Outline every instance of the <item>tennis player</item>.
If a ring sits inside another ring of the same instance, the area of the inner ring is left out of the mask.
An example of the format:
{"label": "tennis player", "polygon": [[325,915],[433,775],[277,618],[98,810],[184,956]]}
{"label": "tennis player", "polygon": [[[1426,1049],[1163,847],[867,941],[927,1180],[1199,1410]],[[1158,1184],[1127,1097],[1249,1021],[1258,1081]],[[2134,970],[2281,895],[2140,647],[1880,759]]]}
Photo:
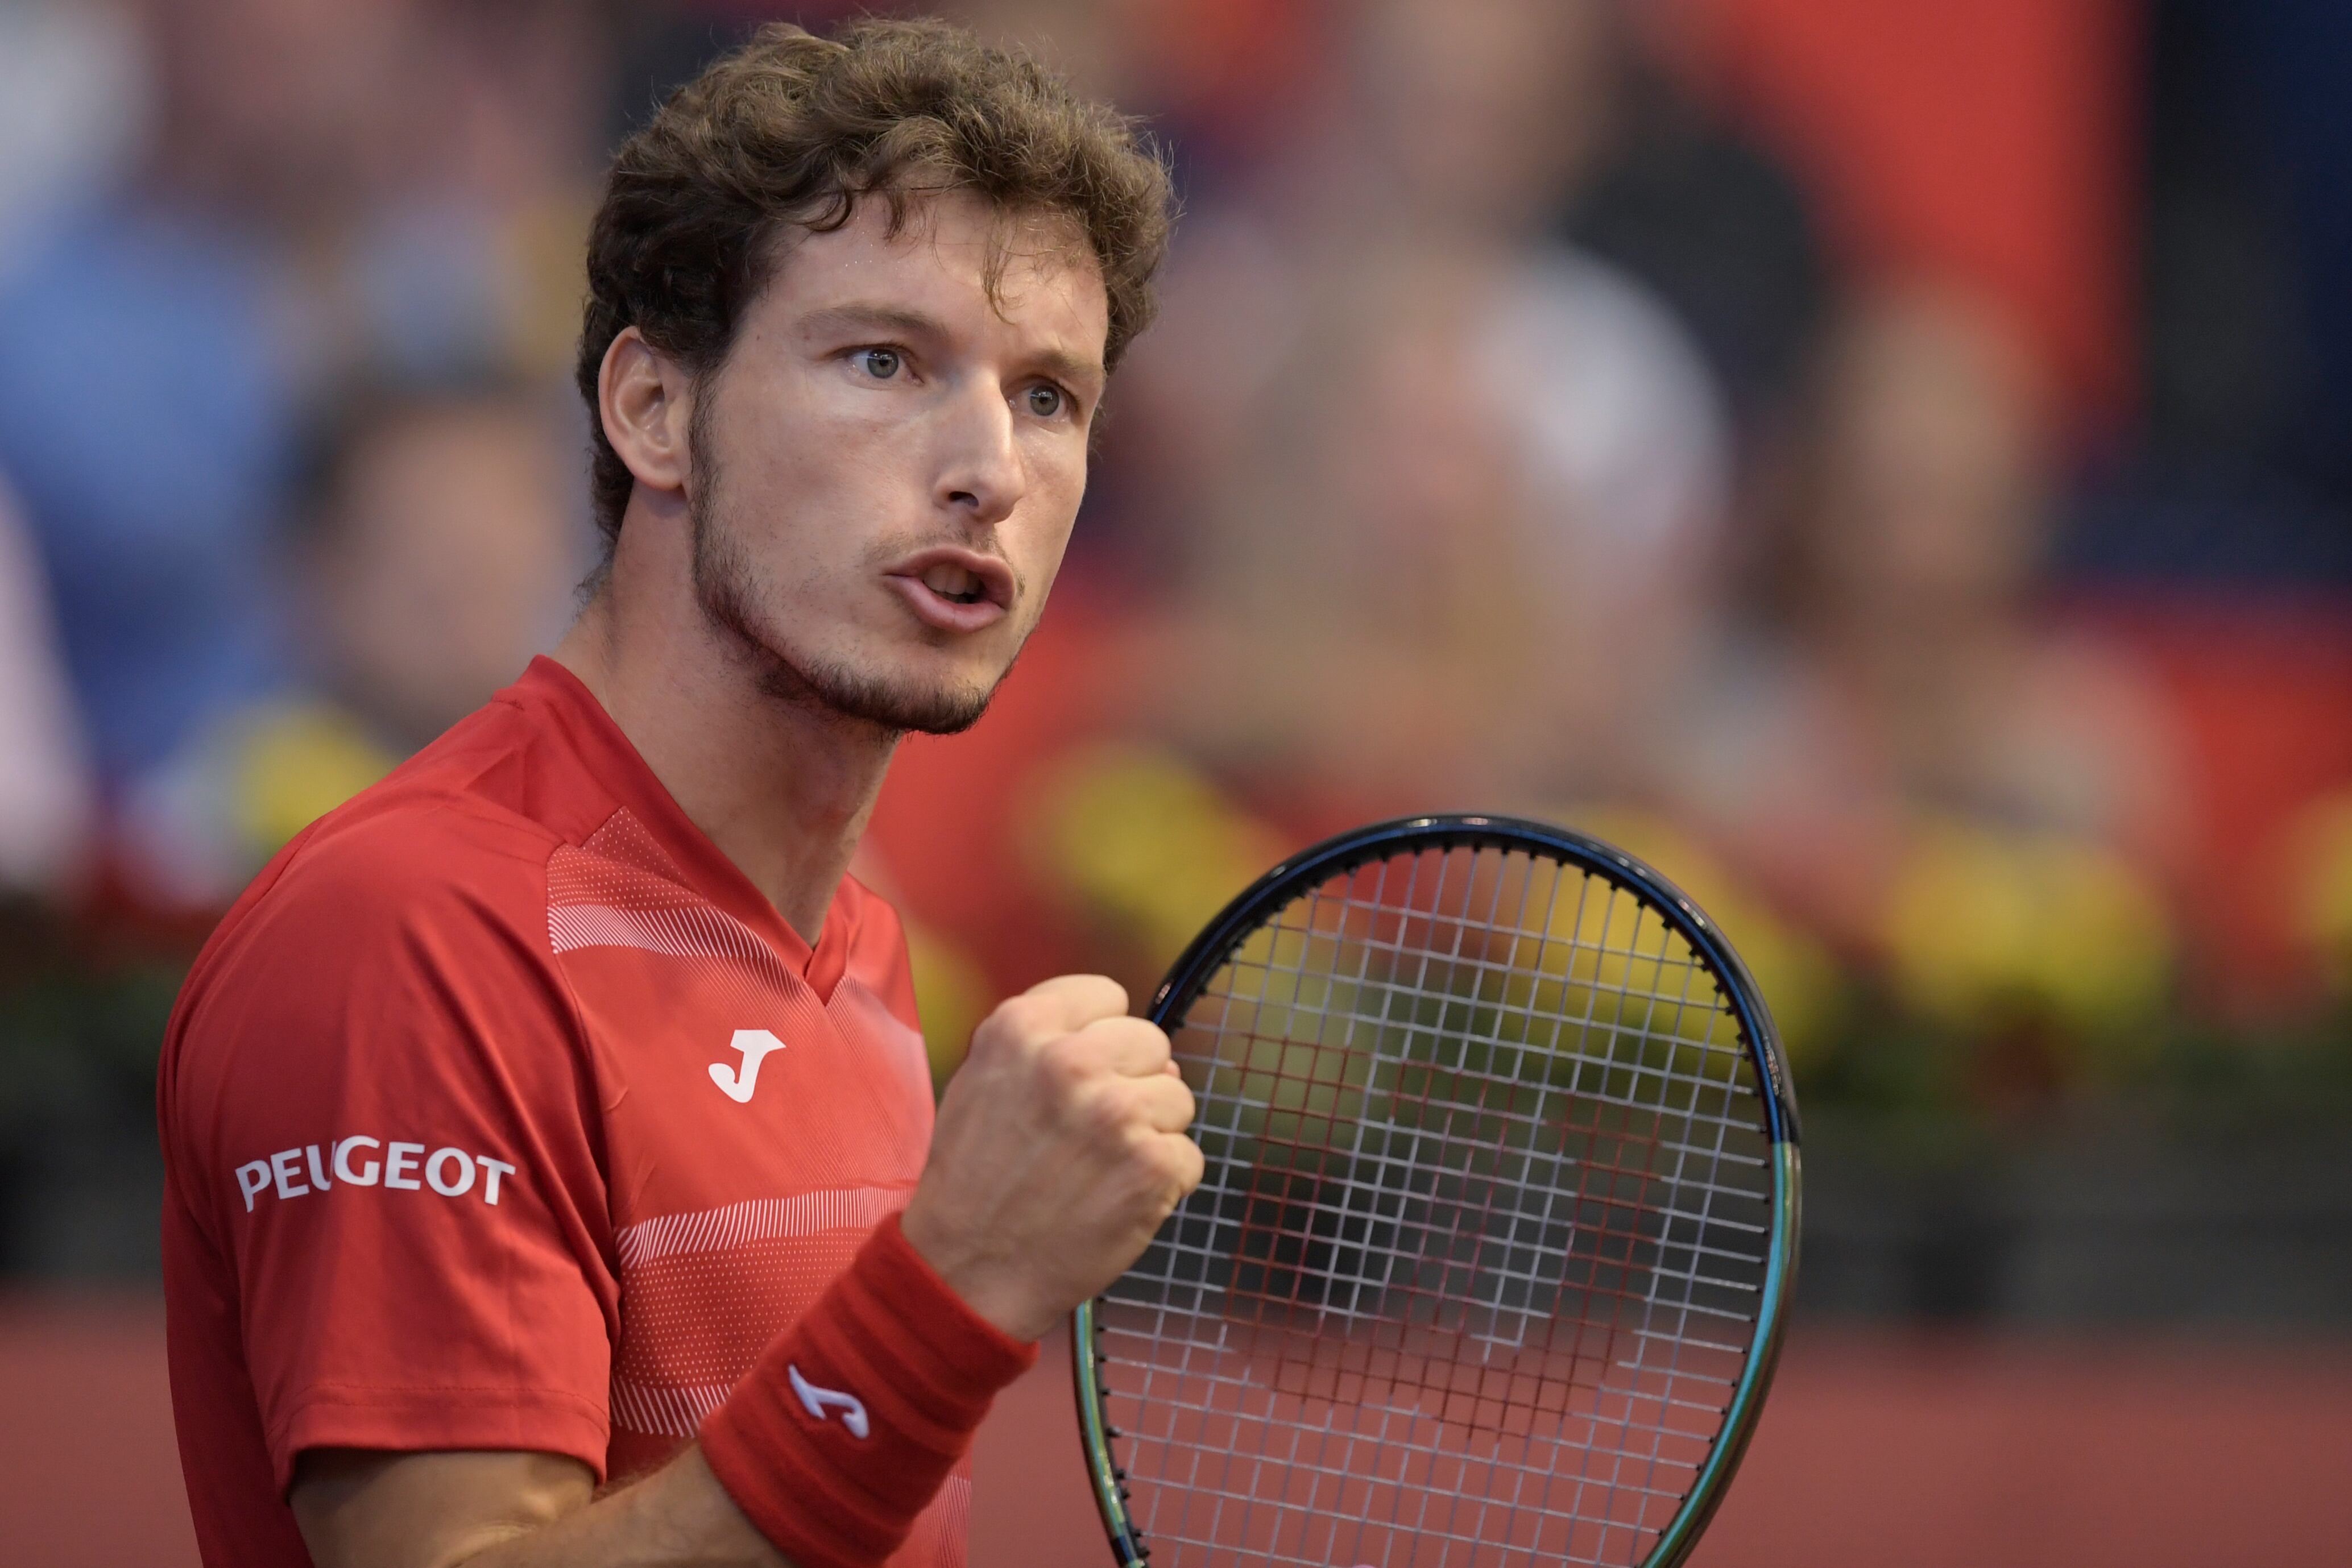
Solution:
{"label": "tennis player", "polygon": [[1103,977],[1050,979],[994,1011],[934,1118],[898,921],[845,872],[899,736],[957,731],[978,717],[1039,616],[1072,528],[1106,375],[1150,314],[1149,281],[1168,236],[1168,182],[1123,122],[1018,58],[940,25],[869,23],[829,41],[772,26],[677,94],[620,153],[592,234],[580,382],[594,416],[593,486],[608,560],[560,648],[407,765],[289,845],[236,904],[195,965],[171,1025],[160,1076],[171,1367],[182,1456],[202,1554],[214,1568],[519,1568],[540,1564],[961,1564],[970,1438],[995,1393],[1032,1363],[1039,1336],[1129,1264],[1202,1168],[1165,1039]]}

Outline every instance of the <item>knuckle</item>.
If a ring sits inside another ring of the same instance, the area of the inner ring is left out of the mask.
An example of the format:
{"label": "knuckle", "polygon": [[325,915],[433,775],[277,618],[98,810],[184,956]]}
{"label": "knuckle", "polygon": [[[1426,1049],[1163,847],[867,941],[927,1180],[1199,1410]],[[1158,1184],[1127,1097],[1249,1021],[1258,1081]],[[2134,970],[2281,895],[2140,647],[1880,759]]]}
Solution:
{"label": "knuckle", "polygon": [[1087,1127],[1097,1135],[1113,1139],[1132,1139],[1139,1127],[1127,1095],[1115,1084],[1106,1083],[1084,1099],[1081,1110]]}
{"label": "knuckle", "polygon": [[1126,1010],[1128,996],[1126,989],[1119,982],[1105,975],[1090,973],[1064,977],[1064,981],[1076,998],[1087,1005],[1122,1013]]}
{"label": "knuckle", "polygon": [[975,1027],[971,1042],[972,1053],[977,1056],[994,1055],[1011,1047],[1019,1037],[1010,1010],[1013,1004],[1009,1002],[1001,1005]]}
{"label": "knuckle", "polygon": [[1120,1062],[1124,1071],[1134,1071],[1132,1064],[1141,1054],[1150,1051],[1150,1046],[1135,1030],[1133,1026],[1139,1021],[1122,1016],[1101,1019],[1087,1026],[1084,1031],[1089,1040]]}
{"label": "knuckle", "polygon": [[1028,1040],[1045,1030],[1045,1006],[1032,993],[1009,998],[1001,1003],[991,1016],[989,1022],[1010,1038],[1019,1040]]}
{"label": "knuckle", "polygon": [[1166,1061],[1171,1051],[1171,1040],[1163,1029],[1147,1019],[1122,1016],[1118,1020],[1122,1032],[1138,1049],[1150,1052],[1158,1060]]}
{"label": "knuckle", "polygon": [[1173,1121],[1181,1125],[1190,1125],[1196,1107],[1192,1092],[1181,1079],[1163,1073],[1155,1073],[1138,1081],[1139,1091],[1155,1122]]}
{"label": "knuckle", "polygon": [[1149,1151],[1142,1155],[1141,1189],[1163,1217],[1199,1184],[1201,1165],[1198,1152],[1186,1138],[1155,1134]]}
{"label": "knuckle", "polygon": [[1024,995],[1048,1006],[1088,1019],[1126,1010],[1127,994],[1124,988],[1108,977],[1089,974],[1074,974],[1055,977],[1034,987]]}
{"label": "knuckle", "polygon": [[1073,1044],[1066,1033],[1060,1039],[1052,1039],[1037,1049],[1037,1077],[1045,1080],[1045,1091],[1058,1100],[1074,1100],[1095,1074],[1085,1052]]}
{"label": "knuckle", "polygon": [[1198,1155],[1189,1138],[1181,1134],[1171,1134],[1149,1128],[1139,1128],[1132,1143],[1136,1158],[1156,1187],[1166,1185],[1171,1178],[1180,1178]]}

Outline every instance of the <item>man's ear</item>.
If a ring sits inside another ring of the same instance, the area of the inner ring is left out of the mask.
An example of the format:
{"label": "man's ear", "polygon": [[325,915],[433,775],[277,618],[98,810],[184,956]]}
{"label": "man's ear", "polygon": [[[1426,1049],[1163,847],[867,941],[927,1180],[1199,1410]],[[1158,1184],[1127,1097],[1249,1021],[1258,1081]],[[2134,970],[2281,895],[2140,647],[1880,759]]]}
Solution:
{"label": "man's ear", "polygon": [[649,345],[635,325],[616,335],[603,359],[598,380],[598,413],[606,438],[639,484],[654,491],[683,495],[691,476],[689,441],[692,388],[684,368]]}

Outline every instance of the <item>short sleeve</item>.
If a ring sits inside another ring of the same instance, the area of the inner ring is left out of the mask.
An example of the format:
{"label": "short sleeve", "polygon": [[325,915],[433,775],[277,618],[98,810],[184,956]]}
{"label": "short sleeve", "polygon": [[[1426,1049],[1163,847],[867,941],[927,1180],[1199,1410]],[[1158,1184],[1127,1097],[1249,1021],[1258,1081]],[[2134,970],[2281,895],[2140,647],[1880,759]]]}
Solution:
{"label": "short sleeve", "polygon": [[397,1450],[528,1449],[570,1455],[604,1475],[610,1358],[619,1312],[599,1138],[601,1096],[571,998],[545,935],[545,841],[513,828],[444,816],[383,818],[304,850],[218,939],[192,978],[167,1042],[161,1111],[172,1182],[232,1284],[243,1351],[280,1493],[301,1450],[325,1446]]}

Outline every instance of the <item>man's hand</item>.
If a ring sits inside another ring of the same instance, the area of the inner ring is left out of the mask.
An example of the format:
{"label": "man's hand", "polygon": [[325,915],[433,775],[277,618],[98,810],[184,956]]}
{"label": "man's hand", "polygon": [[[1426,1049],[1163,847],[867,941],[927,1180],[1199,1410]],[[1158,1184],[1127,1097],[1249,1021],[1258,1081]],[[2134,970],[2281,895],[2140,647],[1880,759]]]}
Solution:
{"label": "man's hand", "polygon": [[940,1108],[928,1166],[901,1222],[907,1239],[975,1312],[1017,1340],[1034,1342],[1076,1305],[1102,1291],[1139,1257],[1164,1218],[1203,1176],[1203,1156],[1186,1133],[1194,1113],[1193,1095],[1175,1071],[1167,1037],[1156,1025],[1128,1016],[1125,989],[1103,977],[1061,977],[1005,1001],[982,1024]]}

